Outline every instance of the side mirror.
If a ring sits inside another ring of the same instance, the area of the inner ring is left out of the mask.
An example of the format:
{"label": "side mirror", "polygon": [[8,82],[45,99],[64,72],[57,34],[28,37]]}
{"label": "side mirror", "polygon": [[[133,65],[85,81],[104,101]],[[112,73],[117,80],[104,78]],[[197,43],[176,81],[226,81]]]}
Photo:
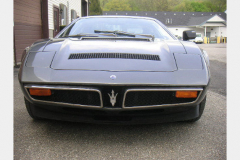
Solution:
{"label": "side mirror", "polygon": [[192,30],[186,30],[188,31],[184,31],[183,34],[183,40],[186,41],[190,39],[195,39],[196,37],[196,31]]}

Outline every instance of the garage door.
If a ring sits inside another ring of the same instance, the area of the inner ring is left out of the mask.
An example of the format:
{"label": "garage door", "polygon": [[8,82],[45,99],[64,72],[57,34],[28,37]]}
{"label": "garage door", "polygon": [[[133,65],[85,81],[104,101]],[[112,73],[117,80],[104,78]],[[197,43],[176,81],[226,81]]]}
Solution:
{"label": "garage door", "polygon": [[42,38],[42,33],[41,12],[41,0],[14,0],[14,28],[15,40],[15,44],[16,62],[20,62],[22,53],[27,46],[29,46],[35,41]]}

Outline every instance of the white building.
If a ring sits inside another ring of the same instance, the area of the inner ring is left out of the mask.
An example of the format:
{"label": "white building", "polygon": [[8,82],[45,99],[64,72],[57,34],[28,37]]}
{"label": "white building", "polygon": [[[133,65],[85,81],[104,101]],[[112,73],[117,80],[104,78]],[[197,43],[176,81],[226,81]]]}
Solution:
{"label": "white building", "polygon": [[219,14],[215,14],[213,15],[202,17],[191,17],[188,23],[189,25],[184,26],[174,25],[168,26],[169,30],[175,35],[181,37],[184,30],[194,30],[198,33],[201,33],[203,36],[204,37],[212,38],[217,37],[227,37],[227,33],[226,20],[219,16]]}
{"label": "white building", "polygon": [[60,30],[60,29],[69,24],[75,19],[78,17],[87,16],[88,14],[88,0],[48,0],[48,19],[49,33],[49,37],[51,38],[55,36]]}
{"label": "white building", "polygon": [[183,31],[188,30],[194,30],[198,33],[200,33],[204,36],[201,38],[207,37],[211,39],[216,39],[216,37],[227,37],[227,29],[226,12],[155,12],[151,11],[147,12],[141,11],[136,12],[132,11],[106,11],[102,13],[104,14],[102,15],[121,15],[134,16],[138,16],[151,17],[157,19],[167,26],[172,33],[177,37],[181,38],[182,36]]}

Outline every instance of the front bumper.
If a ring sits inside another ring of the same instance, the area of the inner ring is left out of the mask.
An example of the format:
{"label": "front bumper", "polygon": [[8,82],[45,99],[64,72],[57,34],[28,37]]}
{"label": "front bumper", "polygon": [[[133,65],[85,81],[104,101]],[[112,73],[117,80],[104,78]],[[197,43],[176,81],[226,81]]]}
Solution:
{"label": "front bumper", "polygon": [[[22,87],[25,97],[33,106],[31,109],[33,113],[36,117],[48,119],[60,120],[65,121],[83,122],[90,123],[107,123],[130,124],[157,123],[168,122],[181,121],[193,119],[199,116],[199,106],[201,102],[204,98],[206,93],[206,89],[199,87],[145,87],[145,90],[149,90],[156,91],[160,90],[164,92],[171,90],[199,90],[198,97],[194,100],[190,102],[186,103],[168,104],[154,105],[144,106],[138,106],[126,107],[124,102],[126,98],[126,93],[133,91],[142,91],[144,87],[134,86],[136,87],[124,86],[125,87],[117,86],[103,86],[110,89],[112,88],[117,89],[121,87],[122,93],[119,92],[119,97],[118,102],[116,106],[110,106],[110,101],[109,97],[107,93],[97,86],[87,87],[59,85],[31,85],[29,84]],[[91,106],[78,104],[74,104],[44,101],[35,99],[29,95],[28,88],[44,88],[78,90],[91,90],[99,94],[101,98],[101,106]],[[108,104],[104,101],[108,100]]]}
{"label": "front bumper", "polygon": [[75,122],[103,124],[128,124],[126,125],[135,124],[142,124],[159,123],[172,122],[190,120],[195,118],[199,116],[199,105],[193,106],[186,106],[167,108],[158,109],[138,110],[124,110],[120,111],[110,110],[83,109],[80,108],[64,107],[44,105],[39,106],[35,104],[33,108],[31,108],[34,115],[39,118],[56,120],[65,121]]}

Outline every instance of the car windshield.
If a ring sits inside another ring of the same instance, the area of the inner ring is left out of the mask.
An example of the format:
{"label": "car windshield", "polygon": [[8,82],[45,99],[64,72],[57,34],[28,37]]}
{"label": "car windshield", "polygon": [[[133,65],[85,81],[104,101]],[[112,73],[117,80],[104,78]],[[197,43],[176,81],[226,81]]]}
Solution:
{"label": "car windshield", "polygon": [[201,37],[201,34],[196,34],[196,37]]}
{"label": "car windshield", "polygon": [[152,20],[136,18],[115,18],[117,17],[112,18],[108,17],[110,18],[91,18],[81,19],[76,22],[73,24],[58,37],[62,37],[81,36],[113,36],[111,35],[115,34],[118,36],[127,36],[134,37],[138,38],[139,37],[143,38],[152,37],[158,38],[166,40],[173,40],[172,36],[165,30],[156,22]]}

